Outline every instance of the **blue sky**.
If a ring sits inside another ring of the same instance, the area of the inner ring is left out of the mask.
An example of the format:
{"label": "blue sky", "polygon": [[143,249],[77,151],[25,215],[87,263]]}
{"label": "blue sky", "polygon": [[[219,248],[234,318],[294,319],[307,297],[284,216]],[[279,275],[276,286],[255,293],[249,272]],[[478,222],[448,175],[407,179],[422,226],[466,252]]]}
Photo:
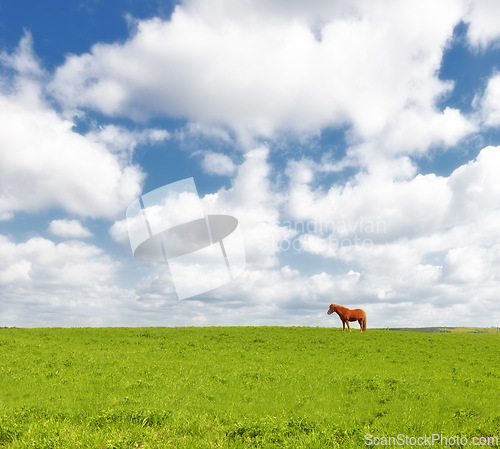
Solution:
{"label": "blue sky", "polygon": [[[500,12],[497,2],[445,1],[436,6],[432,1],[398,2],[245,2],[224,0],[150,1],[0,1],[0,326],[283,325],[339,326],[326,312],[330,302],[367,310],[369,326],[499,326],[500,277],[500,30],[494,20]],[[178,301],[168,266],[143,263],[132,257],[125,220],[125,208],[140,195],[167,184],[193,176],[206,213],[224,213],[238,218],[245,245],[247,270],[229,284],[196,297]]]}

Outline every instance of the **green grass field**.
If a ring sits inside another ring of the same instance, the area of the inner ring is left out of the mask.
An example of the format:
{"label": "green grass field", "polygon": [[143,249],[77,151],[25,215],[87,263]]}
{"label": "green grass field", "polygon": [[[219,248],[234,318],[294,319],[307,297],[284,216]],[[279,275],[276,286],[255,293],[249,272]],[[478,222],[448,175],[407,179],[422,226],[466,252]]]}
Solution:
{"label": "green grass field", "polygon": [[400,435],[415,437],[434,434],[467,438],[469,443],[451,447],[473,447],[472,438],[483,438],[488,447],[499,447],[493,437],[498,437],[500,425],[500,335],[493,333],[427,333],[379,330],[345,333],[341,329],[288,327],[212,327],[208,328],[86,328],[64,329],[0,329],[0,448],[161,448],[266,447],[357,448],[366,447],[365,434],[379,438]]}

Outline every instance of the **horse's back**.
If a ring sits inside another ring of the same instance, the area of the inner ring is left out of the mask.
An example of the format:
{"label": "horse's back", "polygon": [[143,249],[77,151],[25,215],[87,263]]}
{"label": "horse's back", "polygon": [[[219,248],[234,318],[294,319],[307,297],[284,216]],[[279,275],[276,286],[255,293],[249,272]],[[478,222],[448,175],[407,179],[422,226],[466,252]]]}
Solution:
{"label": "horse's back", "polygon": [[351,311],[355,313],[351,314],[356,317],[357,317],[356,319],[366,318],[366,313],[361,309],[355,309]]}
{"label": "horse's back", "polygon": [[337,314],[341,317],[342,320],[353,321],[357,321],[361,319],[366,319],[366,313],[361,309],[349,309],[345,307],[341,306],[335,305]]}

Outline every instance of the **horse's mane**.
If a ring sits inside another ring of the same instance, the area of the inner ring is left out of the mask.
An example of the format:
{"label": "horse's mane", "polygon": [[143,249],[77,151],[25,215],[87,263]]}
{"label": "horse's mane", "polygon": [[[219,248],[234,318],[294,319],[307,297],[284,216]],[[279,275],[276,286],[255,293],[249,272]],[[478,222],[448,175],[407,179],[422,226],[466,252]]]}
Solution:
{"label": "horse's mane", "polygon": [[337,309],[337,310],[344,311],[349,310],[349,309],[343,306],[335,304],[333,304],[333,307]]}

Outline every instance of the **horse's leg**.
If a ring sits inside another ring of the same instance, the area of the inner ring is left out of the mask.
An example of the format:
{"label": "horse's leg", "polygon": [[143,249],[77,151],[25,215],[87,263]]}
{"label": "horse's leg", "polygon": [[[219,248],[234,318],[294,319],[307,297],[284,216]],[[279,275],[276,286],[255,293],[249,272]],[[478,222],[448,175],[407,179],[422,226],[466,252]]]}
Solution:
{"label": "horse's leg", "polygon": [[349,332],[351,332],[351,328],[350,327],[349,322],[347,319],[346,321]]}
{"label": "horse's leg", "polygon": [[360,331],[363,332],[363,320],[364,322],[363,318],[362,318],[358,320],[360,327]]}
{"label": "horse's leg", "polygon": [[343,331],[345,331],[345,320],[342,320],[343,326]]}

